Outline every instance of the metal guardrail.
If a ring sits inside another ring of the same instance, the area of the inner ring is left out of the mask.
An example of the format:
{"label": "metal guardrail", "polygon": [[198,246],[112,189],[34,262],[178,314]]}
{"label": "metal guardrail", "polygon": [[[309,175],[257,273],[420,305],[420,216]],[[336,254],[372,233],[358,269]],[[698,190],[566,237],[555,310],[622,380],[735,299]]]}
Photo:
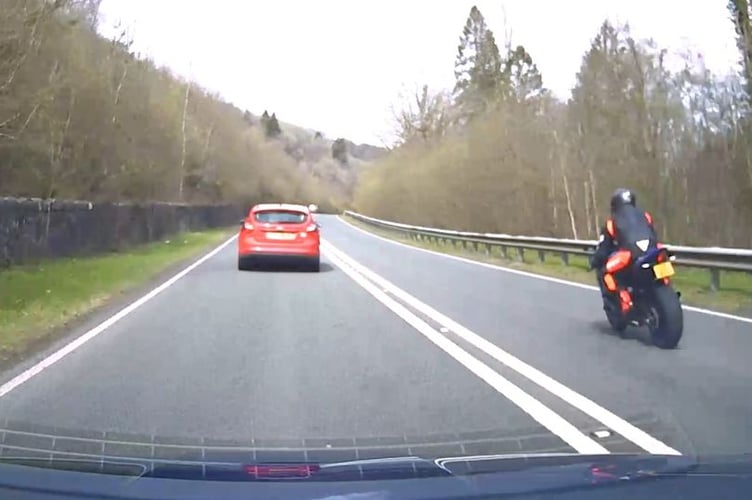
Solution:
{"label": "metal guardrail", "polygon": [[[492,247],[499,247],[504,257],[508,258],[509,248],[516,249],[519,259],[524,262],[526,249],[537,252],[539,261],[543,262],[547,253],[559,254],[564,265],[569,265],[569,255],[591,255],[597,244],[597,240],[580,240],[508,235],[504,234],[457,231],[410,225],[378,219],[350,211],[344,211],[346,215],[370,225],[404,233],[413,239],[440,242],[453,242],[465,248],[472,246],[477,252],[483,247],[486,253],[490,255]],[[694,247],[674,245],[665,245],[676,255],[676,265],[708,269],[710,273],[710,285],[713,290],[720,289],[720,270],[735,271],[752,273],[752,250],[715,247]]]}

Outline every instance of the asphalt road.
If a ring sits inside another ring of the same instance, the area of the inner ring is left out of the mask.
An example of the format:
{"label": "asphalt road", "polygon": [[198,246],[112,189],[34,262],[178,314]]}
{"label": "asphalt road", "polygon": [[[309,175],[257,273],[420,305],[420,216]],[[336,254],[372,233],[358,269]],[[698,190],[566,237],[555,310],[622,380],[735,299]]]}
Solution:
{"label": "asphalt road", "polygon": [[[414,249],[369,235],[331,216],[321,216],[325,246],[321,272],[238,272],[234,242],[57,362],[36,371],[0,397],[0,419],[52,435],[58,428],[85,434],[132,434],[151,441],[237,442],[276,447],[390,445],[392,454],[467,454],[602,450],[606,452],[674,450],[683,454],[752,452],[752,324],[686,311],[684,340],[676,351],[662,351],[636,338],[621,339],[608,332],[596,291],[494,269]],[[112,311],[96,315],[69,334],[66,343],[103,321]],[[2,375],[6,386],[43,356]]]}

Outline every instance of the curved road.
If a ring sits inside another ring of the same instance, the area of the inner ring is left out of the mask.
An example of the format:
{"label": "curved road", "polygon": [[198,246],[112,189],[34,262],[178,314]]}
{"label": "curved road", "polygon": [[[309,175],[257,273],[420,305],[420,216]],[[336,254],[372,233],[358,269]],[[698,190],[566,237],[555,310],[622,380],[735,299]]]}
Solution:
{"label": "curved road", "polygon": [[[412,248],[368,234],[332,216],[322,216],[322,273],[238,272],[233,241],[105,327],[95,328],[119,309],[98,313],[48,352],[2,376],[0,418],[4,419],[3,453],[27,453],[56,446],[52,437],[62,432],[97,438],[203,445],[233,443],[293,453],[302,449],[329,450],[331,459],[412,454],[426,456],[563,451],[570,452],[731,453],[752,451],[752,323],[690,311],[685,312],[685,336],[678,351],[660,351],[637,338],[621,339],[611,334],[601,314],[598,293],[589,288],[525,275]],[[88,331],[86,341],[69,347],[64,356],[57,350]],[[83,441],[75,444],[85,452],[96,444]]]}

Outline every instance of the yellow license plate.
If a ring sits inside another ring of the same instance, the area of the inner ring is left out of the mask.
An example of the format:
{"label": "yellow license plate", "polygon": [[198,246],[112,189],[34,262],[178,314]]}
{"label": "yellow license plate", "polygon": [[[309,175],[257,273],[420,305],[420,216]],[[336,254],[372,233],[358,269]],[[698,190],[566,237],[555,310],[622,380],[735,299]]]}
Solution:
{"label": "yellow license plate", "polygon": [[268,232],[266,235],[268,239],[281,240],[291,240],[295,238],[295,234],[293,233]]}
{"label": "yellow license plate", "polygon": [[663,279],[671,276],[675,274],[674,268],[671,262],[663,262],[653,266],[653,271],[657,279]]}

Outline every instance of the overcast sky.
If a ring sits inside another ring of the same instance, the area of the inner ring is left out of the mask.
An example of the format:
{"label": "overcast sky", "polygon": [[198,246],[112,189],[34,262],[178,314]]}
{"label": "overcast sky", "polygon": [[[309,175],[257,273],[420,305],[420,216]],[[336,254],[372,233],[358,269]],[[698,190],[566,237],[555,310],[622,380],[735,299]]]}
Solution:
{"label": "overcast sky", "polygon": [[524,44],[542,72],[545,86],[567,97],[585,51],[604,18],[630,23],[633,33],[639,37],[652,37],[662,46],[675,51],[687,47],[702,53],[710,70],[727,73],[737,60],[732,27],[723,2],[707,0],[488,0],[469,1],[461,0],[216,0],[199,2],[192,0],[104,0],[101,7],[102,33],[112,34],[117,23],[127,29],[134,42],[134,49],[219,93],[239,107],[259,115],[265,109],[276,112],[281,120],[320,130],[330,137],[344,136],[357,142],[379,144],[392,131],[391,108],[399,105],[400,95],[424,83],[435,89],[453,87],[453,65],[459,36],[472,4],[479,7],[501,46],[507,32],[515,44]]}

